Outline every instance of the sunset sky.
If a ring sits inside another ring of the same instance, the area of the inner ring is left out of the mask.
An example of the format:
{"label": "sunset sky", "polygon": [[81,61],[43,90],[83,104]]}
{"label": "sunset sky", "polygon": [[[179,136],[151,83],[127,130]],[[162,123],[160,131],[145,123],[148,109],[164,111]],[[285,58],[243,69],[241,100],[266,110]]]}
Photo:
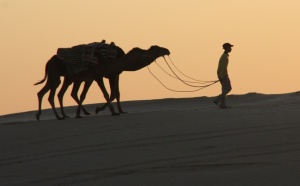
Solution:
{"label": "sunset sky", "polygon": [[[1,87],[0,108],[0,115],[27,111],[36,110],[38,105],[36,94],[44,85],[32,86],[44,77],[45,64],[56,52],[57,48],[66,47],[94,42],[99,42],[104,38],[108,43],[114,42],[126,52],[135,47],[147,49],[152,45],[158,45],[169,49],[171,53],[170,57],[178,68],[187,75],[199,80],[217,80],[216,71],[219,58],[223,51],[221,46],[225,41],[234,44],[230,57],[228,70],[233,89],[229,94],[245,94],[251,92],[274,94],[300,91],[300,62],[299,58],[300,40],[300,0],[254,0],[250,1],[232,0],[228,1],[220,0],[114,0],[107,1],[97,0],[0,0],[0,48],[1,64],[0,83]],[[135,72],[122,72],[120,82],[121,100],[145,100],[163,98],[214,96],[220,94],[220,85],[216,84],[200,91],[184,93],[172,92],[166,89],[145,68]],[[165,84],[170,88],[180,90],[195,90],[166,75],[154,62],[149,66],[152,72]],[[98,86],[95,82],[88,92],[85,104],[105,102]],[[76,104],[70,95],[71,86],[65,96],[65,106]],[[47,93],[43,101],[43,109],[50,107]],[[157,60],[167,71],[167,67],[162,57]],[[59,106],[56,97],[56,106]]]}

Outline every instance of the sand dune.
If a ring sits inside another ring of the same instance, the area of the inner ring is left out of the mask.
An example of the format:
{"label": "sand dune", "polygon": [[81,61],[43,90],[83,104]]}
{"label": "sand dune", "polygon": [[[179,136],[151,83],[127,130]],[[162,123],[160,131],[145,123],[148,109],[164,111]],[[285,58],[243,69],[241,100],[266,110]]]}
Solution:
{"label": "sand dune", "polygon": [[[276,95],[267,95],[255,93],[251,93],[244,95],[232,95],[228,97],[228,102],[232,105],[231,109],[219,109],[212,102],[212,98],[207,97],[124,102],[122,107],[130,114],[112,117],[108,110],[98,115],[93,114],[82,119],[68,119],[61,121],[56,120],[51,110],[44,110],[41,116],[41,121],[35,121],[34,112],[18,113],[0,117],[0,185],[10,185],[31,186],[66,185],[141,186],[184,186],[215,185],[244,186],[262,185],[283,186],[300,185],[300,92],[286,94]],[[75,108],[70,107],[65,110],[73,117]],[[87,109],[93,113],[96,105],[88,105]]]}

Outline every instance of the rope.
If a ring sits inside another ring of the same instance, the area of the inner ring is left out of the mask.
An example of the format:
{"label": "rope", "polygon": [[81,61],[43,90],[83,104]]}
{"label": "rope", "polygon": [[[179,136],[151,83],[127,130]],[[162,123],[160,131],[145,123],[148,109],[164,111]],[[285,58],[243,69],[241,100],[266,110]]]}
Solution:
{"label": "rope", "polygon": [[[164,56],[164,59],[168,66],[172,72],[176,77],[173,76],[164,70],[161,66],[156,63],[164,72],[170,76],[179,80],[185,84],[192,87],[197,87],[197,89],[193,90],[176,90],[169,88],[164,84],[153,74],[148,65],[147,64],[147,68],[150,73],[162,86],[171,91],[178,92],[195,92],[201,90],[214,84],[218,82],[220,80],[214,81],[207,81],[195,80],[199,82],[192,82],[183,80],[180,78],[178,76],[173,70],[168,63]],[[196,83],[205,84],[207,85],[200,86],[196,86],[188,84],[187,82],[192,83]],[[189,77],[185,75],[183,75],[191,79],[196,80],[194,79]],[[178,71],[180,72],[177,67],[173,64]],[[171,62],[173,63],[172,60]],[[171,58],[170,59],[171,61]],[[210,84],[207,84],[208,83]]]}
{"label": "rope", "polygon": [[[178,78],[170,74],[165,70],[155,61],[155,62],[159,67],[162,71],[163,71],[168,75],[173,78],[178,80]],[[182,80],[189,83],[202,84],[206,84],[206,82],[196,81]]]}
{"label": "rope", "polygon": [[[207,85],[201,86],[197,86],[189,84],[184,81],[176,74],[168,63],[164,57],[164,59],[165,61],[168,66],[173,73],[178,79],[179,80],[183,83],[189,86],[194,87],[207,87]],[[210,83],[214,83],[213,84],[219,81],[213,81]]]}
{"label": "rope", "polygon": [[182,74],[184,76],[188,78],[198,82],[202,82],[206,83],[215,82],[213,81],[204,81],[195,79],[188,76],[181,72],[175,65],[172,60],[170,56],[168,54],[168,57],[170,60],[172,64],[176,69],[176,70]]}
{"label": "rope", "polygon": [[158,79],[151,71],[148,65],[147,64],[147,68],[151,75],[164,87],[168,90],[175,92],[195,92],[200,90],[204,88],[206,87],[202,87],[198,89],[192,90],[176,90],[169,88]]}

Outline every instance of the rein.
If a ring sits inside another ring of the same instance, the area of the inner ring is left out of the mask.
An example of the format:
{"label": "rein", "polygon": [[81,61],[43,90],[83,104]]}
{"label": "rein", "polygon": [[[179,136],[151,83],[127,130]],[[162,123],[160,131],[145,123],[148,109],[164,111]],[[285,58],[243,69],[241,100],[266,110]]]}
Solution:
{"label": "rein", "polygon": [[168,54],[168,57],[170,60],[172,64],[176,69],[176,70],[184,76],[197,82],[205,83],[209,83],[214,82],[216,81],[204,81],[195,79],[188,76],[181,72],[175,65],[172,60],[170,56]]}
{"label": "rein", "polygon": [[[170,57],[169,58],[172,64],[176,69],[179,72],[184,76],[190,79],[194,80],[195,81],[190,81],[181,79],[174,71],[171,67],[167,61],[163,55],[163,57],[168,67],[172,72],[175,76],[172,75],[167,72],[155,61],[155,62],[165,73],[173,78],[174,78],[180,81],[186,85],[188,86],[198,88],[194,90],[176,90],[169,88],[164,84],[163,84],[161,80],[155,76],[147,65],[147,68],[151,75],[163,86],[167,89],[171,91],[178,92],[195,92],[201,90],[210,86],[218,82],[219,82],[219,80],[211,81],[204,81],[195,79],[188,76],[184,74],[175,66]],[[192,85],[188,83],[192,83],[203,84],[201,85]]]}

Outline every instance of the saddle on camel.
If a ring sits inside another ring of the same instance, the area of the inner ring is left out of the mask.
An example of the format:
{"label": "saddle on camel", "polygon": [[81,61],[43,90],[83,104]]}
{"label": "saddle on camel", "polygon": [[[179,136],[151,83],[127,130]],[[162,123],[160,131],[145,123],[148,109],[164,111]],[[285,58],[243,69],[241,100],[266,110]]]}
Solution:
{"label": "saddle on camel", "polygon": [[97,68],[97,66],[100,62],[99,58],[95,56],[96,52],[100,53],[102,58],[106,59],[115,60],[117,57],[117,51],[113,49],[115,45],[113,42],[109,45],[105,43],[105,40],[102,40],[102,42],[96,42],[88,44],[83,44],[71,47],[72,48],[58,48],[57,53],[57,57],[62,61],[65,63],[67,73],[70,77],[79,73],[80,72],[85,71],[91,68]]}

